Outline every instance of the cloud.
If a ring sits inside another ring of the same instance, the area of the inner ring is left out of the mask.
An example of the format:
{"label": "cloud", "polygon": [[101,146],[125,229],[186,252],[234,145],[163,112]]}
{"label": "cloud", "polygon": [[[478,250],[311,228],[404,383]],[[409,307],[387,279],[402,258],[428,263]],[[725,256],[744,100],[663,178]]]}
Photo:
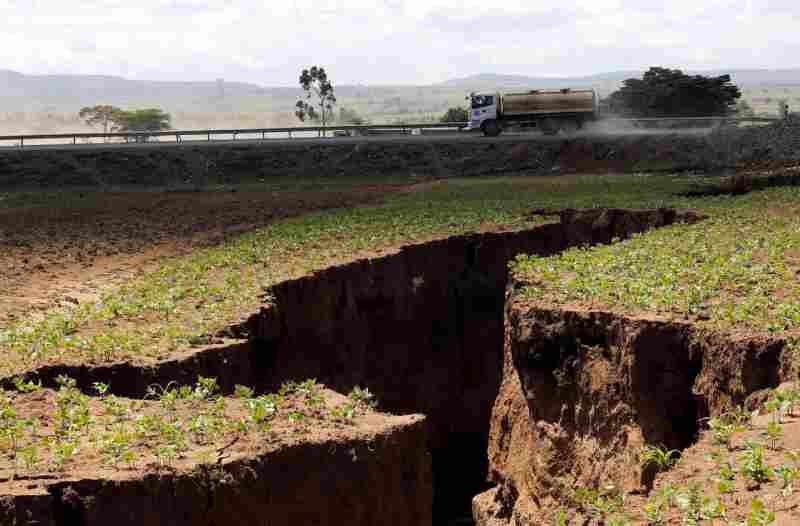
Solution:
{"label": "cloud", "polygon": [[599,72],[662,65],[687,69],[750,67],[780,68],[798,66],[800,7],[795,0],[672,0],[564,0],[557,2],[453,0],[201,0],[40,0],[36,2],[0,0],[0,65],[28,73],[118,74],[138,78],[248,81],[271,85],[294,85],[299,69],[314,64],[325,65],[336,83],[389,84],[427,83],[483,72],[548,76],[585,75]]}

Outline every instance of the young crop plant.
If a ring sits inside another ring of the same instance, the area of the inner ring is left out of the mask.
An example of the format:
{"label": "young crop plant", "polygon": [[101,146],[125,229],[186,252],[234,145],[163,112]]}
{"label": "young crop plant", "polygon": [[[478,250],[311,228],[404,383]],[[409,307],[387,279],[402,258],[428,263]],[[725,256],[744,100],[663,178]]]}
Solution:
{"label": "young crop plant", "polygon": [[771,421],[773,422],[769,422],[763,434],[768,440],[770,445],[770,449],[775,450],[779,449],[779,442],[783,435],[783,426],[775,421]]}
{"label": "young crop plant", "polygon": [[53,457],[53,461],[55,468],[59,471],[63,471],[67,462],[73,459],[80,452],[80,439],[77,437],[66,439],[55,439],[51,444],[51,450]]}
{"label": "young crop plant", "polygon": [[751,503],[751,511],[747,518],[744,526],[767,526],[775,522],[775,513],[767,509],[764,503],[758,499],[754,499]]}
{"label": "young crop plant", "polygon": [[568,521],[568,517],[567,512],[563,510],[558,510],[554,515],[552,521],[552,526],[568,526],[569,522]]}
{"label": "young crop plant", "polygon": [[275,399],[272,395],[266,395],[256,398],[247,400],[246,404],[249,410],[249,421],[258,431],[263,433],[269,431],[270,427],[271,421],[277,413],[278,409]]}
{"label": "young crop plant", "polygon": [[[785,404],[783,403],[781,399],[776,396],[773,396],[768,400],[764,403],[764,407],[772,416],[772,422],[778,424],[782,423],[782,416],[784,409]],[[788,404],[785,406],[788,407]]]}
{"label": "young crop plant", "polygon": [[332,417],[342,420],[349,421],[354,418],[356,409],[354,404],[351,402],[350,402],[334,407],[331,411]]}
{"label": "young crop plant", "polygon": [[55,420],[56,426],[56,435],[61,438],[67,438],[72,435],[79,433],[84,429],[91,424],[92,420],[89,410],[88,401],[88,397],[82,393],[77,389],[75,380],[64,376],[60,376],[56,379],[59,386],[57,393],[57,404]]}
{"label": "young crop plant", "polygon": [[14,385],[16,390],[21,393],[31,393],[40,390],[42,386],[41,381],[33,382],[32,380],[28,381],[21,377],[15,377],[14,380]]}
{"label": "young crop plant", "polygon": [[721,500],[712,498],[704,494],[703,484],[697,481],[692,481],[687,488],[676,493],[675,498],[677,505],[684,513],[684,524],[691,525],[698,525],[707,520],[717,518],[724,518],[726,511],[724,504]]}
{"label": "young crop plant", "polygon": [[112,431],[107,433],[102,436],[100,450],[103,454],[106,462],[115,468],[119,468],[120,463],[125,463],[132,468],[133,464],[137,457],[136,453],[132,448],[134,437],[123,424],[118,424]]}
{"label": "young crop plant", "polygon": [[732,439],[735,434],[744,431],[745,427],[734,419],[730,418],[726,415],[717,417],[713,417],[708,420],[709,429],[711,430],[714,443],[718,445],[724,445],[730,451],[732,448]]}
{"label": "young crop plant", "polygon": [[593,518],[600,519],[609,515],[617,513],[624,509],[625,502],[623,494],[609,495],[603,495],[598,490],[590,488],[577,488],[574,493],[573,498],[579,508]]}
{"label": "young crop plant", "polygon": [[234,389],[234,396],[239,399],[249,399],[254,397],[254,390],[248,386],[240,385],[236,385]]}
{"label": "young crop plant", "polygon": [[377,407],[378,402],[373,393],[370,392],[368,388],[363,388],[356,386],[350,391],[349,398],[358,405],[361,405],[367,408],[373,409]]}
{"label": "young crop plant", "polygon": [[794,490],[793,484],[797,477],[799,472],[797,467],[783,465],[774,469],[774,473],[780,478],[782,485],[782,494],[784,497],[788,497],[792,495]]}
{"label": "young crop plant", "polygon": [[642,467],[654,466],[659,472],[668,470],[674,466],[678,461],[681,453],[677,450],[669,450],[663,447],[648,445],[642,450],[641,457]]}
{"label": "young crop plant", "polygon": [[199,376],[193,390],[188,392],[189,393],[182,398],[189,398],[194,401],[194,405],[196,408],[198,403],[206,401],[217,399],[220,390],[216,378],[210,378]]}
{"label": "young crop plant", "polygon": [[663,524],[665,519],[665,513],[667,510],[669,501],[657,496],[653,496],[648,499],[643,508],[645,518],[649,526],[659,526]]}
{"label": "young crop plant", "polygon": [[741,469],[744,476],[756,487],[771,480],[772,470],[766,463],[764,459],[764,451],[762,445],[750,442],[745,447],[745,451],[741,457],[742,464]]}

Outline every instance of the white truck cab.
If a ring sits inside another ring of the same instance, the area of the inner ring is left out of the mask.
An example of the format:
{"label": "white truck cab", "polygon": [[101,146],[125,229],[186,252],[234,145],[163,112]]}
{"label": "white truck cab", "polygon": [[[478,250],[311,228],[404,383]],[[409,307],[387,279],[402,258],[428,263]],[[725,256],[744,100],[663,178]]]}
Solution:
{"label": "white truck cab", "polygon": [[470,120],[468,130],[482,130],[483,123],[489,121],[496,121],[498,118],[497,104],[499,99],[498,95],[494,93],[484,93],[480,94],[472,93],[470,96]]}

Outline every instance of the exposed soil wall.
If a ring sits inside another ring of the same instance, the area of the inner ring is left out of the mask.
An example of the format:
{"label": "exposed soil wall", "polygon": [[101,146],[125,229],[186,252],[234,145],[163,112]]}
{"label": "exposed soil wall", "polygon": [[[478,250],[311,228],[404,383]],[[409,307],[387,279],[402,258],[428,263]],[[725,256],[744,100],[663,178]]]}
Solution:
{"label": "exposed soil wall", "polygon": [[693,444],[703,417],[717,415],[740,404],[752,393],[778,385],[789,371],[783,352],[784,342],[777,339],[732,339],[723,335],[703,334],[689,323],[630,318],[602,312],[591,312],[536,306],[514,294],[512,287],[507,306],[506,356],[503,383],[493,411],[489,451],[490,477],[496,486],[473,501],[474,514],[479,525],[543,523],[557,504],[571,495],[575,487],[603,487],[611,485],[631,493],[651,485],[655,472],[643,471],[636,453],[645,444],[681,450]]}
{"label": "exposed soil wall", "polygon": [[554,171],[613,171],[676,170],[706,166],[708,143],[704,136],[663,135],[601,136],[544,140],[538,137],[489,139],[484,137],[428,140],[404,140],[388,139],[368,142],[294,143],[231,145],[181,145],[118,149],[105,148],[81,149],[0,151],[0,189],[23,188],[139,185],[160,187],[248,182],[284,177],[350,175],[382,177],[388,175],[421,176],[466,176],[513,172],[548,173]]}
{"label": "exposed soil wall", "polygon": [[469,507],[469,497],[485,488],[486,454],[490,415],[502,379],[504,326],[503,306],[508,261],[519,253],[552,254],[574,244],[609,242],[614,237],[625,238],[633,233],[680,221],[696,221],[694,214],[680,214],[670,210],[650,211],[597,210],[583,213],[562,211],[561,222],[525,231],[462,236],[406,248],[394,255],[356,262],[273,287],[274,304],[249,320],[249,331],[258,342],[256,372],[261,390],[272,389],[285,379],[314,377],[343,393],[360,384],[375,392],[383,410],[398,413],[426,413],[430,423],[430,446],[433,454],[437,509],[449,514],[460,506]]}
{"label": "exposed soil wall", "polygon": [[76,480],[49,485],[46,492],[32,492],[0,497],[0,526],[96,526],[155,525],[218,526],[232,524],[261,524],[293,526],[300,524],[331,525],[430,525],[432,493],[429,456],[426,449],[424,419],[420,417],[394,417],[395,422],[373,437],[305,443],[286,447],[256,458],[244,459],[219,466],[182,474],[160,473],[133,480]]}

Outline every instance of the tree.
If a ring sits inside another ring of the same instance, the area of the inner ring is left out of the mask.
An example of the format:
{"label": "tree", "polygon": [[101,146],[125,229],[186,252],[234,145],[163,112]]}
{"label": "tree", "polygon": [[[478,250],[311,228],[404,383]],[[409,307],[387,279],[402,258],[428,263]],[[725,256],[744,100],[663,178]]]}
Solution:
{"label": "tree", "polygon": [[452,107],[447,110],[445,114],[441,117],[440,122],[445,123],[450,123],[454,122],[461,123],[469,121],[469,112],[466,108],[460,107]]}
{"label": "tree", "polygon": [[160,109],[156,108],[148,108],[146,109],[127,111],[120,111],[115,114],[114,118],[119,130],[127,132],[144,132],[168,130],[171,126],[171,116]]}
{"label": "tree", "polygon": [[314,66],[309,69],[303,69],[299,78],[300,84],[305,93],[304,100],[297,100],[295,114],[301,122],[307,120],[321,123],[324,128],[331,117],[336,100],[333,85],[329,80],[325,68]]}
{"label": "tree", "polygon": [[79,117],[85,121],[87,125],[92,126],[102,124],[104,133],[106,134],[116,130],[116,124],[114,120],[114,115],[122,111],[120,109],[111,105],[97,105],[92,107],[85,107],[80,110]]}
{"label": "tree", "polygon": [[611,94],[606,102],[612,112],[634,117],[665,117],[722,116],[735,112],[737,99],[741,98],[741,92],[737,86],[731,83],[730,75],[711,77],[699,75],[692,76],[684,74],[681,70],[656,67],[652,67],[644,74],[642,79],[628,79],[623,82],[623,87]]}

